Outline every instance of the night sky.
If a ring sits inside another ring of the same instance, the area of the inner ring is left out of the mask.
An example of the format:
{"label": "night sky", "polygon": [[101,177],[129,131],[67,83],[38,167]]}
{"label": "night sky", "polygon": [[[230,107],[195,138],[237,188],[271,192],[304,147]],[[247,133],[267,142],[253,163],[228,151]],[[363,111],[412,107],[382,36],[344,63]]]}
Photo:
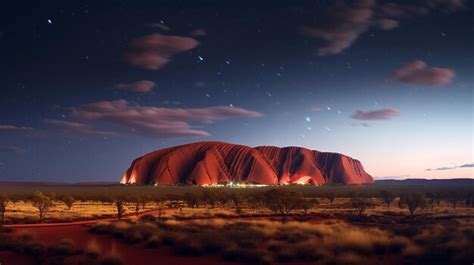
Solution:
{"label": "night sky", "polygon": [[0,180],[19,181],[118,181],[133,159],[143,154],[160,148],[198,141],[223,141],[247,145],[301,146],[322,151],[343,153],[360,160],[368,173],[377,178],[431,178],[474,177],[473,133],[474,38],[473,1],[453,0],[385,1],[192,1],[8,1],[2,5],[0,20],[0,89]]}

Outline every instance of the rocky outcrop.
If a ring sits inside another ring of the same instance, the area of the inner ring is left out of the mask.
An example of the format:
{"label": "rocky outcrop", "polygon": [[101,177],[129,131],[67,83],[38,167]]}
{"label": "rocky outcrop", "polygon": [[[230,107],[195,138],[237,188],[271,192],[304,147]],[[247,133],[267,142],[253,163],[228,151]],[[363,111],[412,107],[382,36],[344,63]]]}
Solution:
{"label": "rocky outcrop", "polygon": [[121,179],[121,184],[158,184],[162,185],[191,184],[202,185],[235,182],[273,185],[298,183],[303,184],[322,184],[326,183],[359,184],[374,183],[373,178],[365,172],[361,163],[357,160],[341,154],[321,152],[299,147],[286,147],[282,148],[271,146],[263,146],[252,148],[247,146],[218,142],[199,142],[158,150],[144,155],[134,160],[129,168]]}

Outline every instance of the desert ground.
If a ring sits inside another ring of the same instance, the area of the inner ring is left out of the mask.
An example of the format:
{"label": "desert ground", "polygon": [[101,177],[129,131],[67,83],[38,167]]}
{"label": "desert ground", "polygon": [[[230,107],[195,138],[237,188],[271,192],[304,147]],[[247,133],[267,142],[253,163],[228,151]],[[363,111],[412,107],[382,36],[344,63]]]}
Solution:
{"label": "desert ground", "polygon": [[474,226],[473,187],[465,186],[448,187],[392,186],[375,185],[363,186],[298,186],[246,188],[202,187],[92,186],[88,187],[68,186],[50,186],[0,187],[0,199],[5,207],[0,236],[0,264],[6,264],[251,264],[471,264],[474,260]]}

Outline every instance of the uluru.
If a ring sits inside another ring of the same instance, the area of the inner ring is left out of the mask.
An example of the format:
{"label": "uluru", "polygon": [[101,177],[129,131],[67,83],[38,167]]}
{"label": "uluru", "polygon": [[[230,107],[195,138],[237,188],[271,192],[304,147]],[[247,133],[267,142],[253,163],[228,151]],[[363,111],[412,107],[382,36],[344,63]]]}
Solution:
{"label": "uluru", "polygon": [[339,153],[322,152],[301,147],[289,147],[261,146],[256,147],[220,142],[196,142],[162,149],[149,153],[135,159],[120,181],[123,184],[164,185],[189,184],[200,185],[208,185],[234,183],[273,185],[300,184],[307,184],[318,185],[328,183],[351,184],[369,184],[374,182],[373,178],[364,169],[360,161]]}

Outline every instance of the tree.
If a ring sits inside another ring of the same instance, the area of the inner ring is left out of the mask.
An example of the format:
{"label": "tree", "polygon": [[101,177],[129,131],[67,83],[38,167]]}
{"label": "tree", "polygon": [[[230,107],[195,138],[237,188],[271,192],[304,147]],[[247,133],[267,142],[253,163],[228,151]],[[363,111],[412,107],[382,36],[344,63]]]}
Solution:
{"label": "tree", "polygon": [[240,215],[242,212],[243,197],[240,193],[236,192],[235,192],[230,195],[230,199],[233,203],[235,207],[235,211],[237,215]]}
{"label": "tree", "polygon": [[363,196],[359,194],[355,194],[351,196],[350,206],[354,209],[355,209],[357,213],[359,216],[363,216],[366,210],[370,208],[373,208],[373,205],[369,198],[363,197]]}
{"label": "tree", "polygon": [[202,198],[205,203],[209,206],[209,208],[213,209],[214,208],[216,203],[218,199],[217,198],[217,193],[215,190],[207,189],[202,192]]}
{"label": "tree", "polygon": [[115,207],[116,206],[117,213],[117,217],[120,221],[121,220],[126,211],[125,207],[124,207],[126,202],[124,198],[119,197],[114,200]]}
{"label": "tree", "polygon": [[299,209],[303,210],[304,214],[306,215],[310,209],[314,207],[314,206],[319,204],[319,200],[315,199],[300,198],[297,204],[297,205]]}
{"label": "tree", "polygon": [[448,195],[447,200],[452,206],[454,211],[455,209],[456,211],[456,207],[458,203],[460,200],[460,196],[454,192],[450,192]]}
{"label": "tree", "polygon": [[403,197],[403,203],[407,206],[410,213],[410,216],[413,217],[415,212],[420,209],[426,207],[426,199],[424,195],[420,193],[411,193],[413,194],[408,194],[404,196]]}
{"label": "tree", "polygon": [[62,196],[60,200],[65,204],[69,211],[72,207],[75,202],[76,201],[74,197],[70,196]]}
{"label": "tree", "polygon": [[387,209],[390,210],[390,206],[393,201],[396,197],[394,194],[388,191],[383,190],[381,191],[380,192],[380,197],[383,202],[387,205]]}
{"label": "tree", "polygon": [[325,193],[324,196],[325,198],[329,200],[330,204],[332,205],[336,198],[336,195],[332,192],[327,192],[329,193]]}
{"label": "tree", "polygon": [[474,207],[474,193],[468,193],[467,195],[466,193],[465,199],[465,203],[466,207]]}
{"label": "tree", "polygon": [[9,202],[9,200],[8,196],[4,194],[0,194],[0,226],[2,226],[3,225],[5,216],[6,208]]}
{"label": "tree", "polygon": [[138,215],[140,208],[140,207],[142,204],[142,197],[139,195],[135,195],[130,198],[130,200],[133,204],[135,206],[134,210],[135,208],[135,215]]}
{"label": "tree", "polygon": [[161,196],[157,196],[153,198],[153,202],[157,205],[158,216],[158,220],[161,221],[163,218],[164,211],[166,207],[166,198],[164,198]]}
{"label": "tree", "polygon": [[145,210],[146,206],[148,203],[149,202],[151,201],[150,197],[146,195],[142,195],[141,197],[140,195],[140,204],[142,208],[142,210]]}
{"label": "tree", "polygon": [[224,207],[225,209],[226,204],[230,201],[230,197],[227,193],[223,192],[217,194],[217,201],[223,209]]}
{"label": "tree", "polygon": [[188,207],[193,208],[198,208],[200,203],[200,200],[198,196],[194,193],[191,193],[189,192],[185,194],[185,198],[184,198]]}
{"label": "tree", "polygon": [[33,207],[37,208],[39,212],[39,222],[43,222],[45,216],[50,209],[53,205],[51,198],[41,192],[38,191],[33,194],[31,200]]}
{"label": "tree", "polygon": [[303,198],[302,194],[297,192],[285,189],[272,189],[265,192],[264,196],[264,200],[267,207],[273,212],[278,212],[281,216],[283,221],[285,221],[287,215],[292,211],[298,207],[298,203],[300,203],[302,198]]}
{"label": "tree", "polygon": [[435,204],[437,204],[436,195],[432,193],[427,193],[426,196],[427,203],[430,207],[431,211],[435,210],[434,209]]}
{"label": "tree", "polygon": [[250,208],[255,211],[259,208],[261,207],[263,199],[262,197],[263,197],[261,193],[259,192],[255,192],[250,194],[246,197],[246,200]]}

